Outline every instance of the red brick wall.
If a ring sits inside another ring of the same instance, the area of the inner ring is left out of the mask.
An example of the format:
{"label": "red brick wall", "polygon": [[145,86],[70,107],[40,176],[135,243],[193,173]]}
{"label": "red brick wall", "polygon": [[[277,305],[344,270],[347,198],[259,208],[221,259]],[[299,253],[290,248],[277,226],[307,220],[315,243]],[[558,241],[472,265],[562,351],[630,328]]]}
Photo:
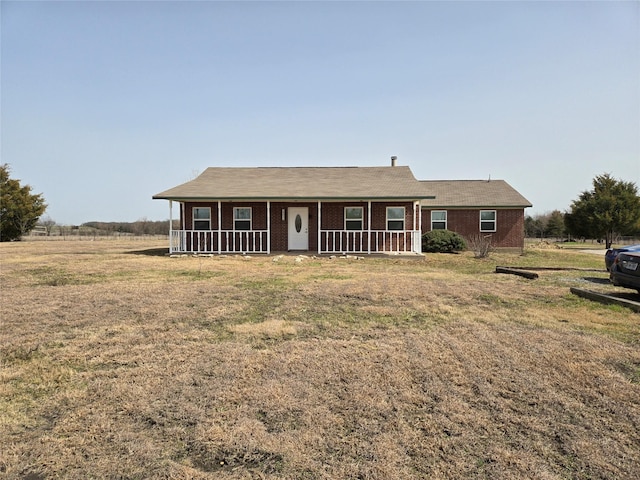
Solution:
{"label": "red brick wall", "polygon": [[368,207],[366,202],[342,202],[338,203],[323,203],[321,207],[322,221],[322,230],[344,230],[344,211],[345,207],[363,207],[363,229],[367,230],[367,211]]}
{"label": "red brick wall", "polygon": [[[481,234],[482,235],[491,235],[492,245],[497,248],[515,248],[522,249],[524,246],[524,209],[496,209],[496,232],[480,232],[480,209],[455,209],[451,210],[441,209],[434,209],[435,210],[447,210],[447,229],[455,232],[464,237]],[[422,210],[422,232],[425,233],[431,230],[431,210]]]}
{"label": "red brick wall", "polygon": [[267,230],[266,209],[266,203],[262,202],[223,202],[221,210],[222,214],[222,230],[233,230],[234,226],[234,222],[233,209],[237,207],[251,208],[252,222],[252,230]]}
{"label": "red brick wall", "polygon": [[[288,204],[277,202],[271,203],[271,251],[285,251],[289,248],[287,245],[288,241],[287,237],[288,233],[288,219],[286,211]],[[285,210],[284,221],[282,217],[282,210]]]}

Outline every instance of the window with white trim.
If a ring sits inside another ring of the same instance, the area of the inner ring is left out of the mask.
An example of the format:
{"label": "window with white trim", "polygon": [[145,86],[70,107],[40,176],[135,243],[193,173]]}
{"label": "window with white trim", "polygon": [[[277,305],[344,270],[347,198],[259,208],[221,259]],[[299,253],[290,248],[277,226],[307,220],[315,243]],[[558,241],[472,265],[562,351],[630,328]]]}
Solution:
{"label": "window with white trim", "polygon": [[386,220],[387,230],[405,230],[405,207],[386,207]]}
{"label": "window with white trim", "polygon": [[193,230],[211,230],[211,207],[195,207],[192,209],[193,221]]}
{"label": "window with white trim", "polygon": [[480,232],[495,232],[497,228],[497,212],[494,210],[480,210]]}
{"label": "window with white trim", "polygon": [[431,230],[447,230],[447,211],[431,211]]}
{"label": "window with white trim", "polygon": [[252,211],[251,207],[234,207],[234,230],[251,230],[251,223]]}
{"label": "window with white trim", "polygon": [[345,217],[344,226],[345,230],[363,230],[363,207],[344,207],[344,219]]}

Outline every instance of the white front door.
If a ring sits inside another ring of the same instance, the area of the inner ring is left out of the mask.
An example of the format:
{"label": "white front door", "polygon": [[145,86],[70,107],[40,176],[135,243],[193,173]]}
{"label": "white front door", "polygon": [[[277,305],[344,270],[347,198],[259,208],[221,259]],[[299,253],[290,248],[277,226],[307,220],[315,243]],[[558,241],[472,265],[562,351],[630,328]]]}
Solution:
{"label": "white front door", "polygon": [[288,250],[308,250],[309,246],[308,227],[309,211],[308,207],[288,207]]}

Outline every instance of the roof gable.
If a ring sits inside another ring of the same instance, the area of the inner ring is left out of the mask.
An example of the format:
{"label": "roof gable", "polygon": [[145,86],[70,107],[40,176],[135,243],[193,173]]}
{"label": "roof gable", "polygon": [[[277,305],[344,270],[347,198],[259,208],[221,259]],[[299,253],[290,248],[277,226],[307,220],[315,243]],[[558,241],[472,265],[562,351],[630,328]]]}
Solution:
{"label": "roof gable", "polygon": [[210,167],[195,179],[155,195],[154,199],[188,200],[205,199],[225,200],[242,199],[261,199],[265,200],[288,199],[417,199],[428,198],[430,194],[406,166],[390,167],[259,167],[255,168],[235,167]]}

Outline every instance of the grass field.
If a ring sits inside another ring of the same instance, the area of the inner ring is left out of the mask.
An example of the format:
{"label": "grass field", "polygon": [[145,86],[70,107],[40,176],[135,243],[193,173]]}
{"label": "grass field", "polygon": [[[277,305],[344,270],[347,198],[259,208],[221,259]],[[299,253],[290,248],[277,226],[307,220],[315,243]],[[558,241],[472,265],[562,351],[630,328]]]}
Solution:
{"label": "grass field", "polygon": [[[571,285],[632,296],[608,284],[602,256],[570,250],[528,249],[524,255],[492,254],[489,259],[474,259],[471,254],[355,259],[285,256],[167,257],[164,241],[94,241],[62,242],[36,241],[0,244],[0,286],[1,290],[0,477],[11,479],[88,478],[243,479],[634,479],[640,476],[640,316],[624,308],[596,304],[569,294]],[[563,267],[567,270],[542,271],[538,280],[494,273],[496,265]]]}

